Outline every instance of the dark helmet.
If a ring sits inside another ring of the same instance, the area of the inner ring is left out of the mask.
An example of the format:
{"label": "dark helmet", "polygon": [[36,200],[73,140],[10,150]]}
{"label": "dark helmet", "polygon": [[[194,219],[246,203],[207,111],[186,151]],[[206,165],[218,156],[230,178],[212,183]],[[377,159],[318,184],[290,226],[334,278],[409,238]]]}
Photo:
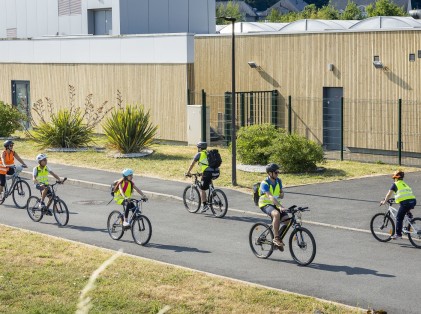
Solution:
{"label": "dark helmet", "polygon": [[397,179],[403,179],[404,177],[404,172],[400,170],[396,170],[398,171],[395,171],[392,177],[392,178]]}
{"label": "dark helmet", "polygon": [[7,148],[11,145],[15,143],[11,140],[6,140],[4,143],[4,147]]}
{"label": "dark helmet", "polygon": [[201,149],[207,149],[207,142],[198,142],[196,146]]}
{"label": "dark helmet", "polygon": [[267,173],[272,172],[274,172],[280,169],[280,168],[277,164],[273,163],[269,163],[266,167],[266,171]]}

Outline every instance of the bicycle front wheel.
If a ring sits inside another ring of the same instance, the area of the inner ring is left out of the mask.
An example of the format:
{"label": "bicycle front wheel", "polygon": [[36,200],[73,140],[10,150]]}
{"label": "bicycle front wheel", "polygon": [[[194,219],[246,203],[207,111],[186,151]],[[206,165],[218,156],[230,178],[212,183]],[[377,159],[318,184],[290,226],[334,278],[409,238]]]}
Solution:
{"label": "bicycle front wheel", "polygon": [[109,234],[112,239],[117,240],[118,240],[123,236],[124,232],[123,224],[124,218],[123,214],[116,210],[114,210],[109,214],[107,222],[107,229]]}
{"label": "bicycle front wheel", "polygon": [[413,246],[417,248],[421,248],[421,218],[414,218],[410,224],[408,224],[408,236],[409,240]]}
{"label": "bicycle front wheel", "polygon": [[183,194],[183,200],[185,208],[191,213],[196,213],[199,209],[201,205],[201,200],[199,191],[197,187],[193,186],[187,186],[184,191]]}
{"label": "bicycle front wheel", "polygon": [[39,208],[40,204],[40,198],[39,198],[35,196],[31,196],[28,200],[27,205],[27,212],[32,221],[39,222],[43,217],[43,213],[42,209]]}
{"label": "bicycle front wheel", "polygon": [[55,219],[60,226],[66,226],[68,222],[69,218],[69,212],[67,206],[64,201],[63,202],[60,198],[58,201],[54,202],[53,208],[53,212]]}
{"label": "bicycle front wheel", "polygon": [[269,225],[262,223],[257,223],[252,226],[249,235],[249,244],[252,251],[256,257],[265,259],[269,257],[273,253],[274,247],[272,242],[274,237],[273,233]]}
{"label": "bicycle front wheel", "polygon": [[135,242],[140,245],[146,245],[149,241],[151,237],[152,233],[152,227],[150,221],[147,217],[143,215],[140,215],[135,218],[134,218],[132,222],[131,227],[132,236]]}
{"label": "bicycle front wheel", "polygon": [[224,217],[226,215],[228,208],[228,202],[227,198],[225,194],[222,190],[218,189],[215,189],[212,193],[210,207],[215,217],[220,218]]}
{"label": "bicycle front wheel", "polygon": [[15,184],[12,195],[14,203],[15,203],[16,207],[23,209],[27,206],[28,199],[31,197],[31,190],[29,185],[26,181],[20,180],[15,183]]}
{"label": "bicycle front wheel", "polygon": [[395,234],[395,224],[394,222],[389,215],[385,215],[384,213],[378,213],[372,217],[370,224],[370,229],[372,234],[378,241],[383,242],[387,242],[391,240],[391,236]]}
{"label": "bicycle front wheel", "polygon": [[291,234],[289,240],[289,247],[292,258],[300,265],[305,266],[309,264],[314,260],[316,253],[316,243],[314,238],[310,231],[302,227],[297,227]]}

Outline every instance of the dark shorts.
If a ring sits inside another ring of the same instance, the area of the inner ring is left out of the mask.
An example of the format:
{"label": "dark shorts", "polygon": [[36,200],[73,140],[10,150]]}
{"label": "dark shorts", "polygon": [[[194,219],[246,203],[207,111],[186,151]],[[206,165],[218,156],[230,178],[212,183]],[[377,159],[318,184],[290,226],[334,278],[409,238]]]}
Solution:
{"label": "dark shorts", "polygon": [[273,205],[267,205],[259,209],[263,212],[269,216],[272,217],[271,214],[274,210],[280,212],[280,217],[282,221],[283,216],[284,217],[289,215],[285,212],[282,212]]}
{"label": "dark shorts", "polygon": [[209,188],[210,183],[212,182],[212,172],[208,171],[204,171],[201,178],[201,184],[200,188],[203,190],[208,190]]}
{"label": "dark shorts", "polygon": [[[6,174],[0,174],[0,186],[3,186],[4,188],[6,181]],[[14,168],[9,168],[8,173],[7,171],[7,175],[13,175],[15,172]]]}

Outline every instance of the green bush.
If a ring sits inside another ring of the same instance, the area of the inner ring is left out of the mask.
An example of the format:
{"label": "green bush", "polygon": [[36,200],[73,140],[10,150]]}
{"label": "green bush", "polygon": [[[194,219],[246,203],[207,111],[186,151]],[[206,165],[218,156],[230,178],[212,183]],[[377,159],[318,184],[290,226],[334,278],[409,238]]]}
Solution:
{"label": "green bush", "polygon": [[297,173],[304,172],[310,172],[316,170],[316,163],[324,162],[324,155],[322,147],[316,143],[307,139],[303,136],[297,134],[287,135],[286,134],[276,140],[274,144],[271,157],[271,161],[274,162],[279,163],[283,172]]}
{"label": "green bush", "polygon": [[103,124],[103,129],[108,139],[109,144],[120,152],[125,154],[130,153],[136,153],[141,151],[142,149],[151,145],[156,134],[158,127],[151,124],[149,111],[145,113],[143,106],[133,106],[129,105],[129,106],[112,111],[111,117],[107,118]]}
{"label": "green bush", "polygon": [[279,137],[281,133],[273,125],[267,124],[260,125],[253,125],[240,128],[237,134],[237,151],[239,159],[243,164],[260,164],[260,165],[269,163],[270,156],[272,152],[273,143],[275,139]]}
{"label": "green bush", "polygon": [[15,107],[11,106],[13,105],[6,104],[0,100],[0,137],[8,137],[18,130],[22,129],[22,122],[27,120],[26,116],[22,113]]}
{"label": "green bush", "polygon": [[38,124],[36,129],[33,130],[31,134],[34,140],[43,148],[50,147],[71,148],[86,147],[92,140],[93,134],[93,127],[88,125],[83,122],[83,118],[79,109],[71,111],[65,109],[51,115],[51,122],[42,121]]}

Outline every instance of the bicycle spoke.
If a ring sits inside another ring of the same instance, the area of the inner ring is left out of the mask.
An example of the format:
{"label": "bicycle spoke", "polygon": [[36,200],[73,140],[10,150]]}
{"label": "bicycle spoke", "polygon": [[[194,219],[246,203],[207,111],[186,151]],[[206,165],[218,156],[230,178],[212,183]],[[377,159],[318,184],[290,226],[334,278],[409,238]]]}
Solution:
{"label": "bicycle spoke", "polygon": [[135,242],[140,245],[146,245],[149,241],[151,237],[152,233],[152,228],[151,224],[149,220],[146,216],[142,215],[137,216],[139,217],[134,218],[132,222],[131,227],[132,236]]}
{"label": "bicycle spoke", "polygon": [[391,216],[386,215],[383,213],[379,213],[375,215],[374,215],[370,223],[370,229],[373,235],[378,241],[382,242],[386,242],[391,240],[391,236],[395,233],[395,225],[393,221],[390,217]]}
{"label": "bicycle spoke", "polygon": [[273,243],[272,245],[273,237],[273,233],[269,226],[263,223],[257,223],[252,226],[249,235],[249,244],[252,251],[257,257],[262,258],[268,258],[272,254],[273,250]]}
{"label": "bicycle spoke", "polygon": [[55,218],[57,222],[60,226],[64,226],[67,225],[69,218],[69,214],[67,206],[63,201],[59,199],[58,201],[54,203],[53,209],[53,213]]}
{"label": "bicycle spoke", "polygon": [[25,208],[27,204],[29,197],[31,197],[31,190],[29,185],[26,181],[20,180],[18,181],[17,181],[13,189],[12,195],[15,205],[19,208]]}
{"label": "bicycle spoke", "polygon": [[299,227],[292,232],[289,240],[290,252],[294,260],[299,264],[304,266],[310,264],[313,260],[315,256],[316,252],[316,244],[313,236],[306,228]]}
{"label": "bicycle spoke", "polygon": [[417,248],[421,248],[421,218],[415,218],[411,220],[408,236],[408,238],[412,245]]}
{"label": "bicycle spoke", "polygon": [[119,240],[123,235],[124,234],[123,223],[123,214],[118,211],[112,211],[109,216],[107,222],[107,226],[108,232],[111,238],[115,240]]}

